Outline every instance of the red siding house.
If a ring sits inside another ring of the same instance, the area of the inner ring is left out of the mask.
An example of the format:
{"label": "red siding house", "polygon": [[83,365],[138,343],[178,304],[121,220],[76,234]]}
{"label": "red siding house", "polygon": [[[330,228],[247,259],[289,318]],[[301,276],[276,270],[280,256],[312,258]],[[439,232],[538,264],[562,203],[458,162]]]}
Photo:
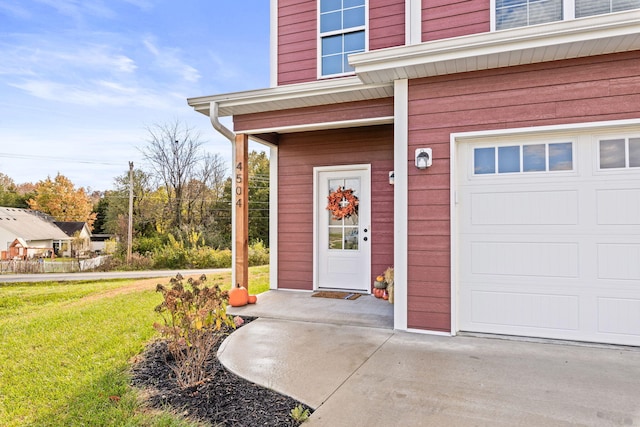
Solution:
{"label": "red siding house", "polygon": [[[640,12],[637,2],[589,0],[512,0],[272,0],[272,88],[188,99],[193,109],[210,117],[214,127],[231,139],[240,157],[247,137],[272,147],[272,287],[280,289],[348,289],[370,293],[372,280],[388,266],[395,268],[394,321],[396,329],[446,335],[469,332],[633,345],[640,346]],[[350,188],[358,201],[358,215],[335,218],[327,209],[327,195]],[[232,115],[234,130],[223,127],[217,118]]]}

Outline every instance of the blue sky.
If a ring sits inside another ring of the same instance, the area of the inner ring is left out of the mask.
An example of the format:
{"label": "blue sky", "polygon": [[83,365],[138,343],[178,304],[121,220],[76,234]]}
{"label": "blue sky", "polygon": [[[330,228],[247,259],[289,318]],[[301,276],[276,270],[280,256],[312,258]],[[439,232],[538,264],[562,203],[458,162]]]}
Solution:
{"label": "blue sky", "polygon": [[227,161],[231,155],[230,143],[212,129],[207,117],[195,112],[186,103],[185,98],[269,87],[269,0],[0,0],[0,171],[13,178],[16,183],[36,182],[59,172],[71,179],[75,185],[100,190],[112,189],[113,178],[126,172],[130,160],[137,166],[142,164],[141,148],[149,136],[145,128],[156,123],[167,123],[177,119],[200,131],[208,151],[220,153]]}

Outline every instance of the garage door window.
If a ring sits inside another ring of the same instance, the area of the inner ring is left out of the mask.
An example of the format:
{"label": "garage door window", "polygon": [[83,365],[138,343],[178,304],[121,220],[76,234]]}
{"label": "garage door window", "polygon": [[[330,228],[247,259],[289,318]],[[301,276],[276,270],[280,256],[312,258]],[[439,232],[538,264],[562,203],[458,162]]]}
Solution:
{"label": "garage door window", "polygon": [[[533,144],[514,145],[493,147],[482,147],[474,148],[474,175],[521,173],[557,171],[573,171],[573,145],[570,141],[561,143]],[[640,145],[638,151],[638,160],[640,163]]]}
{"label": "garage door window", "polygon": [[640,167],[640,138],[619,138],[617,139],[608,139],[599,141],[599,161],[600,169],[607,169],[630,168]]}

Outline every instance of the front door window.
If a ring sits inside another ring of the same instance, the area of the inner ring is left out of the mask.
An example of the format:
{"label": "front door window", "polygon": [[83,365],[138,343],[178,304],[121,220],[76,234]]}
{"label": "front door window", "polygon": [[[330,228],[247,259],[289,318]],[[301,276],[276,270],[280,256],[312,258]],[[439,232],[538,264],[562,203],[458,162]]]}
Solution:
{"label": "front door window", "polygon": [[328,249],[349,251],[358,250],[359,242],[359,217],[358,213],[360,190],[360,178],[348,178],[346,179],[333,179],[329,180],[329,189],[327,209],[329,210],[328,223]]}

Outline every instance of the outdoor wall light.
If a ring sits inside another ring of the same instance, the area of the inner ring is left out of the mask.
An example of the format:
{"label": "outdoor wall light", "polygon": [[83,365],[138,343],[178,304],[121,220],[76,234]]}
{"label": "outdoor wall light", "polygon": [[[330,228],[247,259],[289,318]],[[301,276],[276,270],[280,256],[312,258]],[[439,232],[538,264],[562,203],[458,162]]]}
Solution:
{"label": "outdoor wall light", "polygon": [[432,165],[432,148],[419,148],[415,150],[415,164],[416,168],[422,170],[427,168]]}

